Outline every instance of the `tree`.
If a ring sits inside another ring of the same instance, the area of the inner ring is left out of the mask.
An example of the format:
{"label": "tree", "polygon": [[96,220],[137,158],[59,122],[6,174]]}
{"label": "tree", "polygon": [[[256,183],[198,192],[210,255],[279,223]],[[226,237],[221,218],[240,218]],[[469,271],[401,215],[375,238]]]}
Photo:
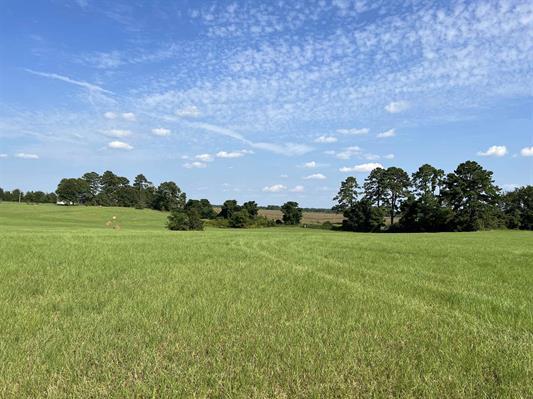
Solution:
{"label": "tree", "polygon": [[88,186],[88,191],[85,200],[86,203],[95,204],[96,197],[100,191],[101,186],[100,181],[100,177],[98,173],[94,172],[86,172],[81,178],[86,181]]}
{"label": "tree", "polygon": [[403,199],[406,198],[409,193],[410,180],[408,174],[403,169],[396,167],[389,167],[385,172],[384,184],[385,190],[387,194],[385,202],[389,209],[390,223],[391,227],[394,223],[394,218]]}
{"label": "tree", "polygon": [[297,202],[289,201],[281,206],[281,210],[283,214],[283,222],[288,225],[296,225],[300,223],[302,216],[302,210],[299,206]]}
{"label": "tree", "polygon": [[56,193],[60,201],[64,201],[68,204],[69,203],[77,204],[81,203],[86,196],[89,190],[88,183],[84,180],[80,178],[65,178],[60,181],[56,190]]}
{"label": "tree", "polygon": [[400,220],[400,226],[401,230],[409,232],[429,232],[446,231],[450,230],[450,225],[453,215],[450,209],[443,206],[438,198],[430,193],[423,194],[418,198],[411,194],[402,204],[400,209],[402,216]]}
{"label": "tree", "polygon": [[142,174],[138,174],[134,180],[133,187],[135,191],[136,201],[136,207],[140,209],[144,208],[147,203],[147,189],[152,188],[152,183]]}
{"label": "tree", "polygon": [[182,192],[180,188],[174,182],[170,181],[171,182],[164,182],[159,185],[154,195],[152,206],[155,210],[168,211],[179,209],[183,209],[185,206],[186,198],[186,194]]}
{"label": "tree", "polygon": [[167,228],[171,230],[203,230],[203,223],[196,209],[191,209],[187,211],[180,209],[173,209],[167,219]]}
{"label": "tree", "polygon": [[467,161],[460,164],[453,173],[448,174],[444,184],[442,196],[446,202],[451,208],[454,214],[454,226],[456,230],[463,231],[470,231],[494,227],[498,226],[500,222],[498,212],[498,208],[496,206],[499,196],[500,189],[494,185],[492,177],[493,173],[484,169],[476,161]]}
{"label": "tree", "polygon": [[236,200],[226,200],[223,204],[221,208],[221,210],[218,215],[218,217],[221,217],[225,219],[230,219],[234,213],[240,210],[241,209],[238,205]]}
{"label": "tree", "polygon": [[332,208],[337,212],[343,212],[348,209],[353,207],[357,201],[357,198],[359,194],[357,190],[358,190],[359,186],[355,177],[349,176],[342,182],[338,193],[333,199],[333,201],[337,201],[337,205]]}
{"label": "tree", "polygon": [[249,202],[245,202],[242,206],[242,208],[246,210],[250,218],[253,219],[257,218],[259,209],[257,203],[254,201],[247,201]]}
{"label": "tree", "polygon": [[357,202],[352,206],[344,211],[344,218],[342,225],[343,230],[349,231],[366,232],[377,232],[381,230],[382,226],[384,226],[384,213],[382,208],[372,206],[371,200],[363,199]]}
{"label": "tree", "polygon": [[380,208],[383,204],[383,202],[387,200],[387,193],[385,185],[386,181],[386,170],[382,168],[374,168],[365,180],[364,186],[365,199],[368,199],[374,205]]}
{"label": "tree", "polygon": [[442,169],[438,169],[428,164],[424,164],[416,172],[412,174],[412,183],[414,187],[420,195],[424,194],[429,195],[435,195],[437,189],[440,189],[444,181],[444,172]]}
{"label": "tree", "polygon": [[533,186],[529,186],[521,187],[505,194],[502,198],[502,206],[505,217],[506,227],[514,229],[533,230]]}
{"label": "tree", "polygon": [[214,219],[216,216],[215,210],[211,204],[208,199],[200,199],[200,215],[202,219]]}
{"label": "tree", "polygon": [[110,171],[105,171],[100,178],[101,189],[96,199],[98,204],[106,206],[124,206],[125,204],[120,202],[126,199],[129,202],[131,198],[129,193],[125,196],[125,188],[129,186],[129,181],[127,178],[118,176]]}
{"label": "tree", "polygon": [[250,221],[250,217],[247,210],[243,208],[235,212],[233,212],[229,219],[228,225],[231,227],[236,228],[243,228],[249,225]]}

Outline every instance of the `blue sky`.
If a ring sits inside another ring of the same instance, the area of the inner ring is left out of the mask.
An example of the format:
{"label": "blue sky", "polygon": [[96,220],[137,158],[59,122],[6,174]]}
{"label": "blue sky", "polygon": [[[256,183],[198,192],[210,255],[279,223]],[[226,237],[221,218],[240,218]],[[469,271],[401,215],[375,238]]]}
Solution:
{"label": "blue sky", "polygon": [[448,2],[357,0],[259,1],[255,2],[227,1],[114,1],[78,0],[22,1],[3,0],[0,18],[0,187],[53,191],[61,177],[76,177],[87,171],[103,172],[108,169],[132,179],[140,171],[155,183],[173,179],[193,198],[207,197],[216,204],[230,198],[273,204],[295,199],[305,206],[329,207],[340,181],[353,174],[361,183],[373,166],[400,166],[410,173],[426,161],[449,172],[460,162],[473,159],[494,172],[495,182],[505,189],[533,183],[533,4],[529,1],[452,1]]}

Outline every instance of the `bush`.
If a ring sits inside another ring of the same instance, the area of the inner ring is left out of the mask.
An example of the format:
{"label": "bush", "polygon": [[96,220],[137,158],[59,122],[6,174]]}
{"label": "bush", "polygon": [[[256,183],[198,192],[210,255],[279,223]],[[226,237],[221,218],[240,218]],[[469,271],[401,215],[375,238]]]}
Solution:
{"label": "bush", "polygon": [[250,218],[248,212],[244,209],[242,209],[238,211],[233,213],[229,219],[229,227],[236,228],[243,228],[247,227],[250,223]]}
{"label": "bush", "polygon": [[199,216],[198,212],[193,211],[187,212],[183,210],[175,210],[171,212],[168,218],[167,225],[168,230],[179,230],[183,231],[190,230],[203,230],[203,223]]}
{"label": "bush", "polygon": [[264,216],[257,216],[253,222],[253,227],[259,227],[257,228],[268,227],[275,227],[276,225],[275,221]]}

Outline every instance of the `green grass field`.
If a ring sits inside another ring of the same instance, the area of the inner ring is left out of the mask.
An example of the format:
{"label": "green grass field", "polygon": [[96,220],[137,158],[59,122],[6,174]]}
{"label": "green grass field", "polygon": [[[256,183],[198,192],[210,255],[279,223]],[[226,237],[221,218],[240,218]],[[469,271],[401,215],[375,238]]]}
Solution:
{"label": "green grass field", "polygon": [[[203,232],[172,232],[164,229],[165,214],[147,210],[0,204],[0,397],[293,397],[533,398],[533,236],[532,232],[502,231],[470,233],[412,234],[359,234],[295,228],[246,230],[210,229]],[[122,229],[113,230],[104,225],[114,215]]]}

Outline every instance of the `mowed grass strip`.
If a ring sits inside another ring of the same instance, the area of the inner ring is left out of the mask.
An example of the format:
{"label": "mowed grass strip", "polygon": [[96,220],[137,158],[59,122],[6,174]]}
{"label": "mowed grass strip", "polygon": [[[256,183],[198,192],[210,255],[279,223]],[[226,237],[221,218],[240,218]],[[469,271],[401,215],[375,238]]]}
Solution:
{"label": "mowed grass strip", "polygon": [[[171,232],[163,229],[165,217],[161,213],[131,209],[37,206],[0,203],[0,397],[107,397],[112,396],[179,397],[532,397],[533,360],[533,235],[529,232],[506,231],[453,234],[358,234],[294,228],[251,230],[212,229],[202,232]],[[122,225],[121,231],[105,228],[105,221],[115,215]]]}

